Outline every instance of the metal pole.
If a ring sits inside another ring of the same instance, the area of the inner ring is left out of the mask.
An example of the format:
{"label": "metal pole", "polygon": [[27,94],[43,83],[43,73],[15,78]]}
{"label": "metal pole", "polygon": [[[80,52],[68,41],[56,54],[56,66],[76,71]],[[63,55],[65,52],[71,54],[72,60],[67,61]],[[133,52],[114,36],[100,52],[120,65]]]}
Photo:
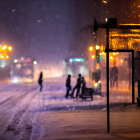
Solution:
{"label": "metal pole", "polygon": [[134,51],[132,51],[132,103],[134,104],[135,103],[134,98],[134,85],[135,87],[134,78]]}
{"label": "metal pole", "polygon": [[107,78],[107,133],[111,132],[110,131],[110,125],[109,112],[109,29],[107,26],[106,30],[107,40],[107,44],[106,48],[107,46],[106,50],[107,48],[106,57],[106,68],[107,72],[106,70]]}

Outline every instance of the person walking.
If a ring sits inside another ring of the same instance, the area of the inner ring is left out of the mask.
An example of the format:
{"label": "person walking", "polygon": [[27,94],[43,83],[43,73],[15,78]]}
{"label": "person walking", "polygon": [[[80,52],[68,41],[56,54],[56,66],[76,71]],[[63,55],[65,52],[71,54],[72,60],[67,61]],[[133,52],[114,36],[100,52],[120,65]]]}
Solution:
{"label": "person walking", "polygon": [[71,95],[70,95],[72,99],[74,97],[74,93],[77,88],[76,98],[77,97],[80,91],[81,83],[81,74],[78,74],[79,78],[78,76],[77,82],[75,86],[72,91]]}
{"label": "person walking", "polygon": [[68,75],[67,79],[66,80],[66,87],[67,89],[66,96],[64,97],[68,98],[70,90],[71,90],[71,75]]}
{"label": "person walking", "polygon": [[43,87],[42,82],[43,82],[42,77],[43,79],[43,73],[41,72],[39,77],[38,82],[40,86],[40,92],[41,92]]}

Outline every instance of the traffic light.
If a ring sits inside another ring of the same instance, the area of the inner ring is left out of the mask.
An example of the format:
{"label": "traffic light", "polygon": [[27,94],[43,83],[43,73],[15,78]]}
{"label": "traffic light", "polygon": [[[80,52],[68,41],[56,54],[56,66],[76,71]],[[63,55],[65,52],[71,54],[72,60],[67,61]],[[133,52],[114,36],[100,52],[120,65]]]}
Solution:
{"label": "traffic light", "polygon": [[100,61],[100,50],[96,50],[96,63],[99,63]]}

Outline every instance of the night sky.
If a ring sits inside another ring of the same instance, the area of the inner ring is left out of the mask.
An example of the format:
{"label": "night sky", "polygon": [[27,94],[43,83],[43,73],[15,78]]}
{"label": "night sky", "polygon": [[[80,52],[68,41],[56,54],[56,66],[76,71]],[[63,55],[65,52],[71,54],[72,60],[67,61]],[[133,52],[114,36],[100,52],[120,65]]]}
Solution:
{"label": "night sky", "polygon": [[95,44],[93,35],[91,34],[90,30],[86,30],[84,26],[93,24],[95,16],[98,22],[105,22],[105,18],[118,18],[118,23],[139,23],[140,19],[139,15],[140,15],[138,4],[140,4],[140,0],[105,0],[108,2],[104,4],[103,0],[0,0],[0,32],[1,30],[0,39],[0,44],[7,44],[13,46],[14,57],[32,57],[36,58],[38,62],[49,63],[56,63],[68,57],[82,57],[86,58],[87,51],[89,46]]}

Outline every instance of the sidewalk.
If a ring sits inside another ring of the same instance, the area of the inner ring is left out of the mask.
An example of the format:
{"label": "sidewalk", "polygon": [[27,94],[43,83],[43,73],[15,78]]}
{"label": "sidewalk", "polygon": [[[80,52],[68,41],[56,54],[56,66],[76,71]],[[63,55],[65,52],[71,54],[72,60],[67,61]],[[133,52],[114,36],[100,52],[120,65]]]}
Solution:
{"label": "sidewalk", "polygon": [[132,139],[130,140],[140,139],[140,108],[135,104],[136,105],[132,105],[128,104],[130,105],[122,105],[118,106],[110,107],[110,133],[107,133],[107,114],[106,110],[101,109],[91,110],[70,111],[64,112],[53,112],[49,113],[45,112],[37,112],[37,119],[43,126],[44,133],[44,137],[40,140],[123,140]]}

